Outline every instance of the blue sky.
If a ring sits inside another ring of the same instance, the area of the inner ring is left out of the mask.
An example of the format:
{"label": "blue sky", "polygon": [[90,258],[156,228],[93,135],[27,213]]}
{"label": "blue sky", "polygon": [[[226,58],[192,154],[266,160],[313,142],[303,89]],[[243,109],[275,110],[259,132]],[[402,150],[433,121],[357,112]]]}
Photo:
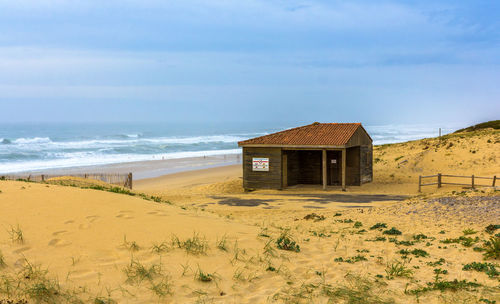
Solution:
{"label": "blue sky", "polygon": [[153,121],[186,122],[192,121],[309,122],[360,121],[368,124],[407,123],[476,122],[499,118],[500,108],[500,1],[275,1],[271,0],[159,1],[152,0],[134,1],[89,1],[43,0],[21,1],[0,0],[0,122],[33,121]]}

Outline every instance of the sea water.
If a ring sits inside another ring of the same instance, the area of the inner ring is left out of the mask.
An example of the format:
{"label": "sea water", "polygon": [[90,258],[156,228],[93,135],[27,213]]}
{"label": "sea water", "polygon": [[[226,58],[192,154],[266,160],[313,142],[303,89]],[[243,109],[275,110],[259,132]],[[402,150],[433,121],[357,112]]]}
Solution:
{"label": "sea water", "polygon": [[[199,123],[171,124],[163,123],[56,123],[17,123],[13,124],[0,124],[0,173],[8,173],[70,167],[108,164],[141,161],[242,153],[236,142],[296,126],[298,124],[226,123],[203,124]],[[365,125],[375,144],[393,143],[438,136],[439,125]],[[442,127],[442,135],[451,132],[460,126],[448,125]]]}

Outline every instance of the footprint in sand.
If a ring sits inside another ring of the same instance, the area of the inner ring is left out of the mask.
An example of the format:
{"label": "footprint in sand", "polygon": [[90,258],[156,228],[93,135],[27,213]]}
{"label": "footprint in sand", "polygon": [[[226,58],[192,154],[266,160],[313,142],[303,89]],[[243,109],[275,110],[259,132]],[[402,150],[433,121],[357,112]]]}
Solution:
{"label": "footprint in sand", "polygon": [[13,251],[14,252],[12,253],[19,254],[31,249],[31,247],[26,247],[28,246],[20,248],[19,248]]}
{"label": "footprint in sand", "polygon": [[57,239],[57,238],[49,241],[48,245],[50,246],[57,247],[64,247],[72,244],[71,243],[71,242],[65,240]]}
{"label": "footprint in sand", "polygon": [[93,222],[99,218],[99,216],[95,215],[90,215],[92,216],[87,216],[86,219],[90,222],[92,223]]}
{"label": "footprint in sand", "polygon": [[123,211],[119,211],[119,214],[115,216],[118,218],[128,219],[132,219],[135,218],[131,215],[133,212],[129,210],[121,210]]}
{"label": "footprint in sand", "polygon": [[65,224],[70,224],[74,223],[74,220],[69,220],[65,222],[63,223]]}
{"label": "footprint in sand", "polygon": [[66,233],[68,231],[66,230],[61,230],[59,231],[53,232],[52,235],[55,236]]}
{"label": "footprint in sand", "polygon": [[159,216],[167,216],[167,214],[163,211],[159,210],[155,210],[153,211],[147,212],[147,214]]}
{"label": "footprint in sand", "polygon": [[88,229],[90,228],[90,224],[84,223],[86,224],[81,224],[79,225],[79,229],[84,230]]}
{"label": "footprint in sand", "polygon": [[84,279],[89,278],[95,276],[97,276],[97,272],[90,270],[77,270],[70,272],[69,277],[72,279]]}
{"label": "footprint in sand", "polygon": [[117,259],[113,258],[104,258],[100,259],[98,264],[96,265],[99,267],[103,267],[116,265],[119,261]]}

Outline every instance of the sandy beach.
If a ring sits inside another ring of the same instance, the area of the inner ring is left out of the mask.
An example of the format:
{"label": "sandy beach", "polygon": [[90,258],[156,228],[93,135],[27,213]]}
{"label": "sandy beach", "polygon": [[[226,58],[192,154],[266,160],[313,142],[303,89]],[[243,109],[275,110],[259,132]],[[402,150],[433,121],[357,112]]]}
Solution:
{"label": "sandy beach", "polygon": [[375,147],[374,182],[360,187],[349,187],[345,193],[333,186],[323,191],[320,186],[300,186],[279,190],[243,191],[240,164],[180,172],[136,181],[132,192],[95,181],[67,177],[36,183],[0,180],[0,221],[4,229],[0,233],[0,300],[64,303],[356,303],[357,298],[369,303],[476,303],[481,299],[500,302],[498,286],[498,258],[484,256],[499,230],[500,206],[498,190],[491,187],[468,189],[450,185],[440,189],[430,186],[418,194],[417,175],[439,172],[471,174],[471,163],[477,175],[500,175],[498,164],[498,131],[484,131],[462,137],[454,136],[443,142],[433,139]]}
{"label": "sandy beach", "polygon": [[152,178],[183,171],[190,171],[229,165],[241,163],[241,154],[224,154],[222,155],[216,155],[200,157],[191,157],[171,159],[164,159],[133,162],[127,162],[104,165],[88,166],[51,169],[13,173],[17,175],[27,175],[32,174],[65,175],[93,173],[126,174],[132,172],[135,180],[140,179]]}

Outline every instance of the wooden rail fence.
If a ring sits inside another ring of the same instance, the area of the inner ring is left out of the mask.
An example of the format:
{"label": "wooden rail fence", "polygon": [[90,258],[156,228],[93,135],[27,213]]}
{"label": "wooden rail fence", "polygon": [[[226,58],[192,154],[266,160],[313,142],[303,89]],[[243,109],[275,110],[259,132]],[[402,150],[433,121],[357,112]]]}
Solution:
{"label": "wooden rail fence", "polygon": [[132,173],[124,174],[93,173],[88,173],[84,174],[62,174],[58,175],[42,174],[36,174],[14,175],[0,175],[0,180],[24,180],[36,182],[44,182],[52,178],[67,176],[73,177],[77,177],[96,180],[102,181],[111,184],[119,185],[127,188],[132,189],[133,183],[133,177]]}
{"label": "wooden rail fence", "polygon": [[[421,187],[426,186],[437,185],[438,188],[440,188],[444,185],[451,185],[470,186],[473,190],[476,186],[487,187],[495,187],[497,178],[496,176],[490,177],[484,177],[472,175],[468,176],[458,175],[451,175],[438,173],[438,174],[426,176],[419,176],[419,186],[418,191],[421,192]],[[443,181],[443,177],[452,178],[461,178],[470,179],[470,183],[465,183],[447,182]],[[478,184],[476,180],[492,180],[492,183],[487,185],[483,184]],[[424,183],[424,179],[429,179],[432,178],[436,178],[436,182],[430,182]]]}

